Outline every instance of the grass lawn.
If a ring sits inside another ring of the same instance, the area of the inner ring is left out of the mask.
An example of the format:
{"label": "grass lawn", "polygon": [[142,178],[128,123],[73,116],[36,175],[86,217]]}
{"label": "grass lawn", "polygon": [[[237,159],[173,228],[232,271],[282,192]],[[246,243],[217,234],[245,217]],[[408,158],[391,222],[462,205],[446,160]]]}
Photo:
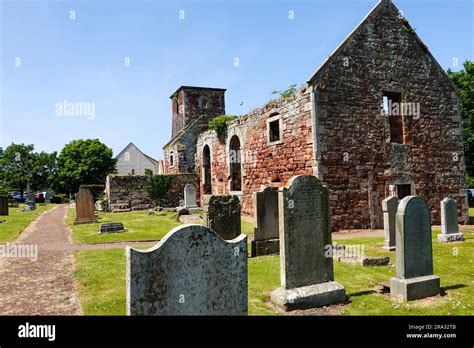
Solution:
{"label": "grass lawn", "polygon": [[[175,227],[181,225],[181,222],[177,221],[175,213],[167,212],[157,212],[156,215],[148,215],[148,210],[135,211],[119,213],[98,213],[99,219],[99,223],[92,224],[74,225],[75,213],[74,208],[70,208],[67,213],[67,222],[73,230],[73,240],[76,244],[99,243],[130,241],[157,240],[161,239],[170,231]],[[126,232],[120,233],[98,234],[100,223],[106,223],[107,222],[123,222]],[[242,217],[241,225],[242,233],[253,236],[253,223],[251,218],[247,217]]]}
{"label": "grass lawn", "polygon": [[[175,227],[181,224],[176,218],[174,213],[164,212],[159,212],[155,215],[148,215],[148,211],[145,210],[120,213],[99,213],[99,223],[77,225],[73,225],[75,217],[75,209],[69,208],[67,215],[67,222],[71,227],[73,231],[73,241],[78,244],[87,243],[98,243],[128,241],[158,240],[165,236],[171,230]],[[126,232],[122,233],[118,233],[98,234],[100,223],[106,222],[123,222]]]}
{"label": "grass lawn", "polygon": [[[344,286],[349,297],[349,304],[343,308],[342,315],[474,315],[474,280],[472,270],[474,266],[474,233],[465,233],[466,241],[447,244],[441,244],[436,241],[436,236],[440,231],[433,231],[434,273],[441,277],[441,286],[444,295],[403,304],[398,303],[386,294],[377,293],[374,289],[379,283],[389,280],[395,273],[395,253],[382,250],[383,238],[357,238],[337,241],[338,244],[359,244],[364,245],[366,256],[391,256],[390,265],[385,267],[366,267],[338,262],[334,262],[335,279]],[[125,256],[124,249],[110,249],[108,250],[88,250],[75,253],[75,279],[80,302],[85,315],[125,315]],[[270,315],[279,314],[268,303],[270,292],[279,286],[279,256],[266,256],[249,259],[249,315]]]}
{"label": "grass lawn", "polygon": [[18,208],[9,207],[9,216],[0,216],[0,220],[7,220],[6,222],[0,224],[0,243],[10,242],[17,238],[24,229],[35,219],[39,216],[45,211],[50,209],[55,205],[51,204],[44,206],[36,205],[36,209],[33,211],[22,211],[23,204],[20,204]]}

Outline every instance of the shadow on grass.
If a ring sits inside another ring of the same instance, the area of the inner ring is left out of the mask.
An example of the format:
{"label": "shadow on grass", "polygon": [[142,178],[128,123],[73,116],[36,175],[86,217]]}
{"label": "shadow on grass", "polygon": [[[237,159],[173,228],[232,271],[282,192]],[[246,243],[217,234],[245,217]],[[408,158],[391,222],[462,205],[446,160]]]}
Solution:
{"label": "shadow on grass", "polygon": [[448,290],[452,290],[462,288],[468,287],[466,285],[462,284],[456,284],[451,286],[441,287],[440,291],[440,295],[443,296],[445,296],[446,295]]}
{"label": "shadow on grass", "polygon": [[367,291],[362,291],[350,294],[347,294],[351,297],[354,297],[368,295],[373,294],[378,292],[374,290],[365,290]]}

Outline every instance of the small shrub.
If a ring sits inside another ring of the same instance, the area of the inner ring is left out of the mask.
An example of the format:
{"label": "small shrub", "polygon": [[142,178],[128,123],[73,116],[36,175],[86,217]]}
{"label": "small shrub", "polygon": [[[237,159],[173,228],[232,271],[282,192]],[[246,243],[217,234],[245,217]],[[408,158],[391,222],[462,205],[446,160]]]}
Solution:
{"label": "small shrub", "polygon": [[228,125],[232,123],[237,117],[238,116],[230,115],[221,115],[214,118],[208,122],[209,129],[215,130],[218,136],[219,137],[223,137],[227,129]]}
{"label": "small shrub", "polygon": [[149,176],[147,183],[146,190],[148,194],[153,201],[158,204],[163,200],[170,189],[174,180],[177,175],[155,175]]}
{"label": "small shrub", "polygon": [[293,84],[289,86],[288,89],[284,90],[276,90],[272,91],[272,94],[279,94],[280,96],[281,97],[286,99],[294,95],[297,91],[297,84]]}

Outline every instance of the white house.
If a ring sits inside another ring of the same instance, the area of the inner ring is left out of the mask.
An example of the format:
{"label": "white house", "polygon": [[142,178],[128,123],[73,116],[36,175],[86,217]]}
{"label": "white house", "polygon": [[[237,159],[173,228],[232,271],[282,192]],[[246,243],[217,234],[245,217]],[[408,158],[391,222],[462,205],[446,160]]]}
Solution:
{"label": "white house", "polygon": [[158,174],[158,168],[159,162],[151,157],[145,154],[136,146],[132,143],[130,143],[115,157],[117,160],[117,170],[119,175],[145,175],[145,169],[149,169],[153,171],[154,174]]}

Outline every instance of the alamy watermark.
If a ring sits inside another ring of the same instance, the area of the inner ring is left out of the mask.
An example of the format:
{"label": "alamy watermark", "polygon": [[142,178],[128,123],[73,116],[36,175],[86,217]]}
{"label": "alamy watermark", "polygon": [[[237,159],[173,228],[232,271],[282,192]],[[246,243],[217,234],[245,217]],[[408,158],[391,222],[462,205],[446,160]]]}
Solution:
{"label": "alamy watermark", "polygon": [[62,116],[60,117],[69,116],[79,116],[86,117],[90,120],[95,119],[95,102],[72,102],[65,99],[64,100],[55,104],[55,110],[56,116]]}
{"label": "alamy watermark", "polygon": [[8,243],[4,244],[0,244],[0,258],[28,258],[32,261],[37,261],[38,257],[38,245],[34,244],[13,244]]}

